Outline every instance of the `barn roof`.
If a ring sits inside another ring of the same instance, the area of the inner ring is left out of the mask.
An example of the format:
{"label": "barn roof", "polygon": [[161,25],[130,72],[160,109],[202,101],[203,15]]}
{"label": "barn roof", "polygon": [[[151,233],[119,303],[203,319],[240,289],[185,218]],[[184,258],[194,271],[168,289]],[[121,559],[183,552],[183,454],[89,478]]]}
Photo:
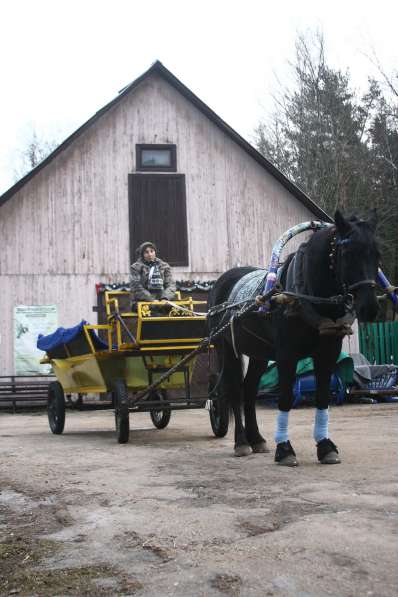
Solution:
{"label": "barn roof", "polygon": [[124,97],[136,88],[141,82],[154,73],[159,75],[175,88],[192,103],[210,120],[234,141],[287,189],[316,216],[324,220],[330,221],[330,217],[297,186],[241,136],[224,121],[163,65],[160,61],[156,61],[149,69],[131,83],[122,89],[117,96],[96,113],[65,140],[48,156],[2,195],[0,197],[0,207],[7,201],[31,179],[74,141],[78,137],[105,113],[118,103],[122,101]]}

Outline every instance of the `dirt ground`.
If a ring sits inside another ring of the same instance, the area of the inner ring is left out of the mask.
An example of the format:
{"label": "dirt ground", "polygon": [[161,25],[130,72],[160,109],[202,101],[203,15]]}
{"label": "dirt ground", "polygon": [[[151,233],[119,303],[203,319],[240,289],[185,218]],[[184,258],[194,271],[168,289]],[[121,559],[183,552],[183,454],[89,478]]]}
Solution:
{"label": "dirt ground", "polygon": [[50,434],[45,412],[0,416],[0,595],[125,595],[194,597],[231,596],[396,596],[398,592],[398,483],[397,450],[398,404],[336,406],[331,412],[331,436],[338,445],[344,462],[336,466],[319,466],[311,436],[314,411],[306,407],[291,414],[291,438],[301,465],[295,470],[274,465],[272,435],[276,411],[270,408],[258,409],[262,432],[270,439],[271,453],[239,458],[232,456],[232,431],[223,440],[212,437],[207,410],[174,412],[167,430],[154,429],[147,414],[134,415],[129,444],[116,444],[112,411],[68,412],[63,436]]}

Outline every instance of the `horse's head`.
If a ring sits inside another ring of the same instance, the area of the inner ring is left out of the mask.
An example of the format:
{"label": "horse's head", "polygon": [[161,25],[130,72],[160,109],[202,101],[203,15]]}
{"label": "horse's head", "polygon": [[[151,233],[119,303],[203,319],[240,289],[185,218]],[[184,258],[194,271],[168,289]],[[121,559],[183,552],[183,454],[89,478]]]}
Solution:
{"label": "horse's head", "polygon": [[336,274],[339,280],[353,296],[356,313],[360,321],[371,321],[375,319],[378,311],[378,305],[376,293],[376,281],[380,255],[374,235],[377,223],[377,212],[373,209],[368,221],[353,217],[346,220],[338,209],[335,214],[336,235],[335,246],[335,264]]}

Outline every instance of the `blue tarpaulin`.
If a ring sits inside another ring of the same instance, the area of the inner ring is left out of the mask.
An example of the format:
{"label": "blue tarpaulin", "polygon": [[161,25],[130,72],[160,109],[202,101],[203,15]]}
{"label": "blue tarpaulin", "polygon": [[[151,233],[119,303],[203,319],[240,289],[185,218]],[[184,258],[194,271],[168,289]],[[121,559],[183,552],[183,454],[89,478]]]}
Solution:
{"label": "blue tarpaulin", "polygon": [[[83,333],[83,326],[89,324],[83,319],[78,325],[68,328],[59,327],[55,332],[46,336],[39,334],[37,342],[37,348],[48,353],[78,338]],[[108,348],[108,345],[104,342],[95,334],[93,330],[90,330],[90,336],[96,349],[103,350]]]}

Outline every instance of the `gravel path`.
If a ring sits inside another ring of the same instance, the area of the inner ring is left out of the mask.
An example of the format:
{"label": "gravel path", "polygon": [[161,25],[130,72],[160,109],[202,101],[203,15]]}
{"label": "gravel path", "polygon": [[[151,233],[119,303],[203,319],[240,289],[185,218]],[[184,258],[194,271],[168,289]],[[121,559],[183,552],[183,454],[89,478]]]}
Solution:
{"label": "gravel path", "polygon": [[[45,413],[8,415],[0,412],[0,595],[126,595],[191,597],[234,596],[347,596],[368,595],[396,597],[398,589],[396,557],[398,550],[398,485],[397,448],[398,404],[335,407],[331,415],[332,437],[339,447],[344,461],[338,466],[317,465],[312,433],[313,410],[307,407],[291,413],[291,438],[301,465],[295,470],[274,465],[273,454],[260,454],[238,459],[232,456],[232,433],[222,440],[213,438],[206,410],[173,412],[169,427],[161,431],[154,429],[147,414],[134,415],[129,444],[117,445],[113,429],[113,416],[110,411],[68,412],[63,436],[51,435]],[[259,408],[260,427],[271,441],[276,410]]]}

